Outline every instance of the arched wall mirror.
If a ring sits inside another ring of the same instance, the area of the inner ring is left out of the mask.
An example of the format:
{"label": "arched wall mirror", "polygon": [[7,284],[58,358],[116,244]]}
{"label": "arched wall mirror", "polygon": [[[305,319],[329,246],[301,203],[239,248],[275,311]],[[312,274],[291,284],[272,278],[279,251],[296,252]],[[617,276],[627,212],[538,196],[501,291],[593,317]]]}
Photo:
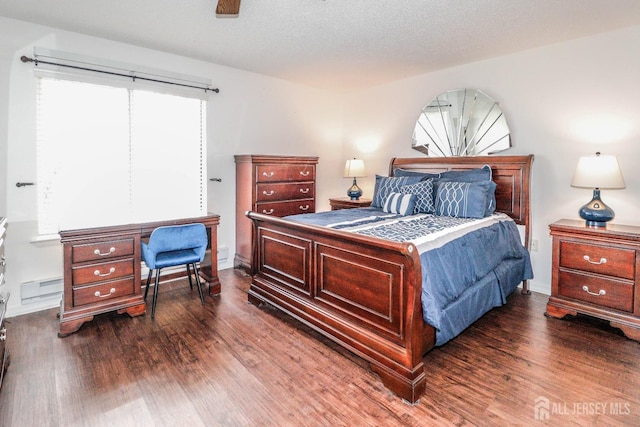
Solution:
{"label": "arched wall mirror", "polygon": [[422,110],[415,126],[412,141],[412,148],[431,157],[464,156],[473,156],[493,154],[511,148],[510,132],[505,118],[497,102],[479,90],[475,89],[459,89],[445,92],[432,99]]}

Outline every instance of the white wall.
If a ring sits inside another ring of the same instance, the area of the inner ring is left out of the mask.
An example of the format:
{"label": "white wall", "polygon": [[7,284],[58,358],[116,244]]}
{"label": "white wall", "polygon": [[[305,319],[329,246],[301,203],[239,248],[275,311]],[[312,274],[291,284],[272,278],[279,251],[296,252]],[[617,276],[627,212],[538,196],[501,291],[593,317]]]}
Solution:
{"label": "white wall", "polygon": [[345,158],[358,157],[366,160],[369,176],[358,180],[367,197],[371,197],[375,173],[386,174],[390,156],[421,156],[410,148],[411,134],[420,109],[433,97],[449,89],[466,87],[479,88],[500,102],[510,125],[514,147],[504,154],[535,154],[532,187],[533,238],[539,240],[539,251],[532,254],[535,278],[531,283],[534,290],[550,292],[551,241],[548,235],[548,224],[560,218],[577,218],[577,208],[591,199],[591,190],[571,188],[569,184],[578,156],[599,151],[618,155],[627,186],[625,190],[603,190],[603,199],[617,212],[614,222],[638,225],[640,175],[635,165],[640,153],[640,83],[640,57],[635,53],[640,43],[640,26],[448,69],[341,96],[242,71],[164,53],[8,19],[0,18],[0,164],[5,172],[0,175],[0,215],[9,216],[10,225],[7,246],[7,286],[14,296],[9,305],[9,316],[38,308],[19,306],[19,283],[63,275],[61,249],[57,243],[39,244],[29,243],[36,230],[35,191],[31,188],[16,189],[16,181],[35,181],[35,95],[31,66],[17,60],[22,54],[31,56],[34,45],[210,78],[222,90],[208,102],[208,176],[222,178],[222,183],[209,184],[208,209],[221,215],[218,243],[230,247],[229,263],[220,268],[230,268],[235,246],[235,173],[233,154],[263,154],[318,155],[318,210],[328,209],[328,197],[343,196],[351,182],[341,176]]}
{"label": "white wall", "polygon": [[597,152],[617,155],[626,183],[626,190],[602,190],[602,199],[617,212],[614,223],[640,225],[640,169],[637,165],[640,154],[640,58],[637,48],[640,44],[640,26],[465,65],[396,82],[352,95],[345,104],[345,152],[352,152],[366,159],[370,176],[359,180],[366,195],[371,195],[375,173],[386,174],[390,156],[421,156],[410,148],[413,127],[420,111],[432,98],[447,90],[466,87],[477,88],[499,101],[511,129],[513,147],[503,154],[534,154],[532,186],[532,238],[539,240],[539,251],[531,253],[535,276],[531,284],[534,290],[549,293],[551,280],[551,240],[548,234],[548,224],[562,218],[579,219],[577,209],[591,199],[592,190],[569,187],[578,156]]}
{"label": "white wall", "polygon": [[34,46],[58,50],[179,73],[210,78],[221,93],[211,95],[207,106],[208,154],[208,176],[222,178],[222,183],[210,182],[208,190],[208,209],[222,216],[217,238],[220,245],[229,247],[229,259],[221,268],[231,268],[235,249],[235,171],[234,154],[249,154],[318,155],[321,159],[318,169],[318,192],[319,208],[327,208],[332,188],[343,181],[336,171],[344,161],[342,153],[340,101],[336,95],[283,81],[187,58],[0,17],[0,164],[4,173],[0,177],[0,216],[8,216],[9,224],[6,251],[7,262],[6,287],[12,294],[8,308],[8,317],[56,305],[56,301],[41,305],[20,305],[20,283],[62,276],[62,250],[59,242],[31,243],[37,232],[36,192],[34,187],[15,188],[18,181],[36,182],[35,149],[35,81],[32,71],[33,65],[19,62],[20,55],[32,57]]}

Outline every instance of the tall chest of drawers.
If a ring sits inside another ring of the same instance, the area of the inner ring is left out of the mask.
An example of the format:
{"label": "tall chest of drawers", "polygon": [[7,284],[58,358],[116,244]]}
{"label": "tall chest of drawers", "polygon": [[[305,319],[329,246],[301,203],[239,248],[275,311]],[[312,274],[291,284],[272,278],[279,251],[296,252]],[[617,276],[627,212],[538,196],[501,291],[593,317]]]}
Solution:
{"label": "tall chest of drawers", "polygon": [[640,227],[610,224],[602,228],[585,226],[584,221],[562,220],[550,225],[550,233],[553,239],[552,266],[552,291],[547,306],[546,315],[561,318],[568,315],[584,314],[609,321],[611,325],[621,329],[627,337],[640,341]]}
{"label": "tall chest of drawers", "polygon": [[250,220],[245,216],[245,212],[250,210],[256,212],[280,217],[294,214],[315,212],[316,200],[315,194],[316,186],[316,168],[319,157],[298,156],[241,155],[236,155],[236,252],[233,266],[250,267],[252,246],[252,226]]}

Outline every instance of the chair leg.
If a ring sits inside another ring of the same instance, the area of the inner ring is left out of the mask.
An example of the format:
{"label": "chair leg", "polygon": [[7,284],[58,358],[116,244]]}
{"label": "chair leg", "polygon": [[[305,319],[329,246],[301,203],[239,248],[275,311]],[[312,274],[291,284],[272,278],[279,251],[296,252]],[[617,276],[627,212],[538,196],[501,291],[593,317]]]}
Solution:
{"label": "chair leg", "polygon": [[186,264],[187,276],[189,281],[190,289],[193,290],[193,286],[191,274],[190,268],[190,264]]}
{"label": "chair leg", "polygon": [[146,301],[147,296],[151,280],[153,270],[149,268],[149,272],[146,284],[144,296],[144,300]]}
{"label": "chair leg", "polygon": [[197,266],[194,262],[193,267],[195,274],[196,281],[200,298],[202,305],[204,305],[205,304],[201,283]]}
{"label": "chair leg", "polygon": [[153,319],[155,315],[155,312],[157,299],[159,284],[160,273],[160,269],[156,269],[156,274],[154,290],[153,298],[152,303],[152,307],[151,318]]}

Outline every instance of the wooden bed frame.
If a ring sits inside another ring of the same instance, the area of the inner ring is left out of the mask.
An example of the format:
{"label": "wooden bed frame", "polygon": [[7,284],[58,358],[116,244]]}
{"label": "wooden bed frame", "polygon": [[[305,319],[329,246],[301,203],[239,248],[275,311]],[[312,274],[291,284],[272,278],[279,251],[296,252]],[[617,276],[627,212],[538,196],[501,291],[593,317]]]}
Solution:
{"label": "wooden bed frame", "polygon": [[[253,223],[253,237],[252,281],[248,294],[249,301],[254,304],[268,303],[297,319],[369,362],[372,370],[378,374],[386,387],[410,403],[416,403],[426,387],[427,379],[423,363],[423,355],[435,346],[435,329],[423,321],[421,301],[421,268],[418,251],[413,244],[393,242],[340,230],[294,222],[253,212],[246,212]],[[491,165],[494,180],[497,185],[496,193],[497,211],[504,212],[525,228],[525,247],[529,247],[530,225],[530,175],[533,155],[519,156],[457,157],[451,158],[395,158],[390,161],[389,175],[393,177],[395,168],[434,173],[450,170],[466,170]],[[523,284],[523,292],[528,292],[526,280]]]}

